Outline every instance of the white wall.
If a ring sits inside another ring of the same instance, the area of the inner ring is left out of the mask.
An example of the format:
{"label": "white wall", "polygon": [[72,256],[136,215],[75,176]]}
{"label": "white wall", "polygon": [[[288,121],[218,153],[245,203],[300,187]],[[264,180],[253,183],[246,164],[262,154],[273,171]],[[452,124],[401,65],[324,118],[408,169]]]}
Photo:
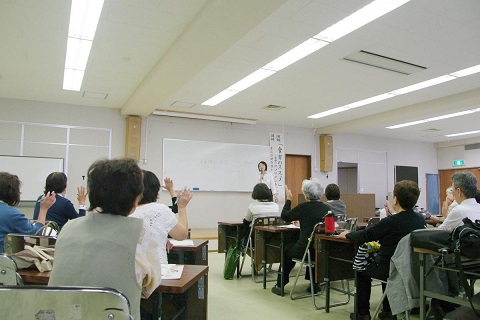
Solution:
{"label": "white wall", "polygon": [[[428,173],[438,173],[437,166],[437,154],[434,144],[408,141],[396,139],[388,139],[376,137],[352,135],[337,135],[333,137],[334,149],[339,148],[362,151],[381,152],[385,152],[387,156],[386,163],[386,170],[387,192],[393,191],[394,181],[394,166],[397,165],[418,167],[419,171],[419,186],[422,190],[417,204],[421,207],[426,207],[426,179],[425,175]],[[336,174],[337,166],[336,152],[334,152],[334,162],[333,172],[329,173],[329,183],[337,180]],[[376,206],[383,205],[386,194],[376,194]],[[371,190],[365,189],[362,193],[370,193]],[[382,172],[377,173],[382,175]]]}
{"label": "white wall", "polygon": [[480,143],[480,139],[470,139],[468,140],[462,140],[455,143],[443,143],[437,145],[438,167],[439,170],[450,169],[460,169],[463,167],[453,167],[453,160],[465,160],[464,168],[473,168],[480,167],[480,149],[465,150],[465,144],[476,144]]}
{"label": "white wall", "polygon": [[[162,174],[162,138],[184,139],[248,144],[269,145],[269,132],[279,132],[285,134],[285,154],[308,155],[312,156],[312,176],[317,178],[325,185],[329,183],[337,183],[336,162],[335,158],[333,172],[327,173],[319,172],[319,140],[313,129],[286,127],[279,125],[249,125],[151,116],[143,119],[141,157],[140,165],[143,169],[154,171],[160,178]],[[124,156],[125,132],[125,117],[120,116],[118,110],[6,99],[0,99],[0,120],[18,121],[111,128],[113,133],[112,142],[112,157]],[[348,135],[333,136],[334,147],[376,152],[387,152],[387,171],[385,179],[389,190],[393,188],[393,165],[419,166],[419,186],[425,188],[425,173],[437,173],[437,156],[434,144],[411,142],[407,141]],[[222,192],[196,192],[188,209],[190,228],[216,228],[217,221],[237,221],[242,219],[248,205],[252,200],[249,193]],[[168,205],[170,201],[167,192],[162,192],[159,201]],[[0,137],[4,137],[9,129],[2,125],[0,129]],[[418,205],[425,207],[425,196],[422,192]],[[257,169],[252,167],[252,172],[247,174],[257,175]],[[85,159],[90,159],[96,155],[85,155]],[[383,199],[384,194],[378,196]],[[70,196],[75,204],[74,197]]]}

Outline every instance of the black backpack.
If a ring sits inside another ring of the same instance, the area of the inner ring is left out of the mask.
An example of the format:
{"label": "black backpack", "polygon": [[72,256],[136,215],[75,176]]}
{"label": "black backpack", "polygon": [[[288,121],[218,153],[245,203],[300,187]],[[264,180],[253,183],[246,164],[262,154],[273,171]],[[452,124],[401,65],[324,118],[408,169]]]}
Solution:
{"label": "black backpack", "polygon": [[480,219],[473,222],[468,218],[464,218],[463,221],[464,225],[456,227],[451,234],[451,238],[450,249],[454,252],[459,252],[461,256],[463,256],[471,259],[475,259],[480,258]]}
{"label": "black backpack", "polygon": [[[474,293],[474,288],[475,280],[478,279],[479,270],[478,263],[471,265],[474,270],[469,270],[468,264],[463,265],[461,257],[463,257],[474,259],[480,258],[480,220],[476,220],[473,222],[468,218],[463,218],[464,225],[455,228],[451,235],[451,241],[450,248],[455,254],[455,263],[459,271],[460,282],[464,289],[467,297],[473,310],[480,319],[480,312],[476,310],[472,302],[472,298]],[[473,271],[467,274],[465,273],[469,271]]]}

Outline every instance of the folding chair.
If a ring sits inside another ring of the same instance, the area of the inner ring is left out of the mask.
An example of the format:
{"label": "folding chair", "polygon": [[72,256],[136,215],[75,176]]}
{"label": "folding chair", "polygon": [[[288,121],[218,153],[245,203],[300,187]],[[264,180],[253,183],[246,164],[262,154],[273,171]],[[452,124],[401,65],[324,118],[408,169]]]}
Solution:
{"label": "folding chair", "polygon": [[346,221],[345,228],[344,226],[345,230],[356,231],[357,227],[357,222],[358,218],[348,218]]}
{"label": "folding chair", "polygon": [[5,254],[0,254],[0,285],[23,285],[23,281],[21,277],[17,271],[17,266],[15,262],[12,258]]}
{"label": "folding chair", "polygon": [[378,222],[380,221],[380,217],[372,217],[368,220],[366,228],[372,227],[374,225]]}
{"label": "folding chair", "polygon": [[[256,280],[256,273],[255,255],[254,253],[255,249],[252,240],[252,236],[254,233],[254,227],[261,225],[274,225],[281,224],[282,222],[281,218],[277,216],[264,216],[262,217],[254,217],[251,224],[249,233],[248,234],[248,238],[247,243],[245,247],[245,252],[241,253],[243,254],[241,265],[239,271],[240,275],[242,271],[247,253],[251,258],[251,271],[252,279],[257,283],[264,281],[262,280]],[[265,269],[264,272],[268,272]]]}
{"label": "folding chair", "polygon": [[[324,223],[319,221],[314,227],[308,241],[305,251],[301,260],[294,258],[293,261],[300,262],[300,266],[298,270],[291,290],[290,295],[291,300],[296,300],[304,298],[311,297],[314,305],[317,309],[321,309],[323,307],[318,307],[314,298],[322,293],[314,293],[315,278],[313,272],[315,266],[315,262],[311,256],[310,247],[314,240],[315,233],[319,233],[323,229],[324,231]],[[295,296],[295,290],[299,277],[304,266],[306,266],[309,273],[310,281],[310,287],[311,291],[310,294],[299,295]],[[307,258],[307,261],[304,259]]]}
{"label": "folding chair", "polygon": [[121,293],[115,289],[107,288],[83,287],[67,287],[62,286],[58,287],[40,286],[0,286],[0,310],[2,310],[2,318],[7,319],[76,319],[80,320],[84,319],[127,320],[134,320],[130,313],[130,309],[128,299]]}

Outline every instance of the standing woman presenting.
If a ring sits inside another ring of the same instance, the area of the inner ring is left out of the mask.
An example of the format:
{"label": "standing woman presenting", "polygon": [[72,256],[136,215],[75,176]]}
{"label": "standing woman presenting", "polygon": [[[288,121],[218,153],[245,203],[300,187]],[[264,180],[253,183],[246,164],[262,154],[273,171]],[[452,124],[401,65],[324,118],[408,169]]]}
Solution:
{"label": "standing woman presenting", "polygon": [[260,161],[258,165],[258,169],[260,173],[259,176],[258,182],[266,184],[269,188],[272,193],[273,196],[271,200],[277,202],[278,200],[278,193],[276,189],[275,181],[273,175],[269,172],[267,172],[267,163],[263,161]]}

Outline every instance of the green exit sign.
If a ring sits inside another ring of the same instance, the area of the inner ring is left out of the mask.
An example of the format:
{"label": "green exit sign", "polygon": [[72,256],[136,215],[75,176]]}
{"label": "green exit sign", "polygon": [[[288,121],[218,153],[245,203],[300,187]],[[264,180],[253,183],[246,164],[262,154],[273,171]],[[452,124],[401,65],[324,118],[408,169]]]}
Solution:
{"label": "green exit sign", "polygon": [[453,166],[461,166],[465,165],[465,161],[463,160],[454,160],[453,162]]}

